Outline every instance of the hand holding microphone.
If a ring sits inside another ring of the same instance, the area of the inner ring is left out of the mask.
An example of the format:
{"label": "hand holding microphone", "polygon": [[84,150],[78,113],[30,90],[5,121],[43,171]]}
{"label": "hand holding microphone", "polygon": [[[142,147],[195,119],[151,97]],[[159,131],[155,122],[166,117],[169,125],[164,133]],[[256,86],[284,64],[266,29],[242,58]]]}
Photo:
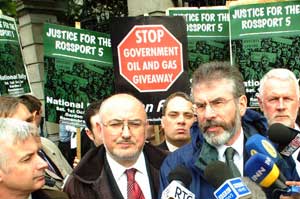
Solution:
{"label": "hand holding microphone", "polygon": [[245,167],[245,174],[252,180],[261,186],[265,188],[271,188],[273,197],[271,198],[275,198],[274,195],[276,194],[280,195],[281,194],[296,194],[300,193],[300,187],[298,186],[294,186],[288,187],[285,183],[286,179],[285,178],[280,172],[279,168],[277,166],[271,158],[263,154],[257,153],[250,157],[248,161],[246,162]]}

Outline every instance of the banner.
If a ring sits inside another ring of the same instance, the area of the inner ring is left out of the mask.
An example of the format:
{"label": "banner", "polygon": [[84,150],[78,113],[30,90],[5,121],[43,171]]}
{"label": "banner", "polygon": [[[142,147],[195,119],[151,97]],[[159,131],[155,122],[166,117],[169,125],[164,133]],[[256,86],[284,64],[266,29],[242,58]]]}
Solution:
{"label": "banner", "polygon": [[31,92],[31,90],[28,78],[26,67],[24,63],[22,55],[20,42],[18,33],[16,23],[14,19],[0,14],[0,75],[0,95],[19,96]]}
{"label": "banner", "polygon": [[83,115],[86,108],[90,102],[96,101],[110,96],[113,91],[113,71],[112,64],[111,43],[109,35],[102,33],[63,26],[51,24],[44,24],[44,45],[45,55],[44,59],[45,63],[45,94],[46,120],[52,122],[60,122],[80,126],[84,126]]}
{"label": "banner", "polygon": [[145,104],[145,108],[148,115],[148,119],[151,124],[158,124],[160,121],[161,111],[165,98],[174,92],[181,91],[189,93],[189,86],[187,66],[187,46],[186,27],[183,18],[179,17],[168,17],[164,16],[156,17],[129,17],[117,18],[112,22],[111,33],[113,53],[114,57],[115,75],[116,79],[115,84],[116,92],[127,92],[131,93],[141,100]]}
{"label": "banner", "polygon": [[188,47],[189,73],[190,78],[193,72],[193,71],[197,69],[200,64],[212,61],[230,61],[229,34],[229,18],[228,9],[225,7],[206,7],[204,8],[171,8],[166,11],[167,15],[174,16],[181,16],[185,19],[187,26]]}
{"label": "banner", "polygon": [[231,52],[232,64],[238,64],[245,80],[246,91],[248,99],[248,106],[253,107],[258,107],[258,101],[256,97],[258,93],[259,81],[266,72],[273,68],[287,68],[294,72],[297,78],[300,74],[300,25],[299,27],[300,16],[299,1],[288,1],[284,2],[267,3],[231,6],[229,9],[230,13],[230,28]]}

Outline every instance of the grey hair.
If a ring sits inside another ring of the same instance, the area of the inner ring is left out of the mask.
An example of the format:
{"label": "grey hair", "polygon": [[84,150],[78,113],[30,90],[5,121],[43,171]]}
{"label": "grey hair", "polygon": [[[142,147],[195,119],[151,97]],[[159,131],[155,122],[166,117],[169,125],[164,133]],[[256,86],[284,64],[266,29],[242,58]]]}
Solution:
{"label": "grey hair", "polygon": [[[215,61],[213,62],[209,62],[201,65],[194,71],[192,79],[192,88],[193,88],[199,84],[206,82],[224,79],[227,79],[232,81],[232,93],[234,97],[239,97],[246,94],[245,93],[244,80],[241,73],[240,72],[237,67],[238,66],[233,66],[228,62]],[[194,95],[192,91],[192,98],[194,98]]]}
{"label": "grey hair", "polygon": [[27,122],[16,119],[10,118],[0,118],[0,152],[1,150],[0,157],[0,167],[2,168],[7,158],[5,153],[3,152],[4,150],[5,145],[13,145],[19,142],[25,141],[26,140],[31,137],[38,137],[39,135],[38,129],[32,124]]}
{"label": "grey hair", "polygon": [[259,94],[260,98],[262,98],[264,93],[264,87],[267,80],[272,79],[276,79],[284,81],[292,80],[294,83],[296,87],[296,94],[298,98],[299,96],[299,88],[298,81],[294,73],[291,71],[287,69],[283,68],[274,68],[276,69],[271,69],[270,71],[266,73],[260,81]]}

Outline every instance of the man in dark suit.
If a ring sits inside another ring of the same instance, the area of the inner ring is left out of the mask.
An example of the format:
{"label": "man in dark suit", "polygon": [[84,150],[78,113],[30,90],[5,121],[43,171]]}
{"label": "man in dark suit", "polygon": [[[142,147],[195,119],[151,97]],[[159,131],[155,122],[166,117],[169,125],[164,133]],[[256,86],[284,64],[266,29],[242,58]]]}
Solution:
{"label": "man in dark suit", "polygon": [[[99,115],[99,124],[98,128],[103,144],[94,149],[90,150],[82,159],[67,180],[64,190],[72,199],[80,199],[84,198],[95,199],[135,198],[156,199],[158,194],[159,184],[159,169],[161,164],[165,157],[165,153],[152,145],[145,143],[146,137],[146,132],[147,118],[143,103],[133,96],[128,94],[116,94],[103,101],[100,108]],[[140,197],[133,197],[129,195],[133,193],[130,186],[133,181],[138,190]],[[134,171],[134,181],[130,176],[131,171]]]}
{"label": "man in dark suit", "polygon": [[175,92],[168,97],[165,102],[162,111],[162,119],[161,124],[164,131],[165,141],[160,144],[159,147],[164,150],[172,152],[178,148],[186,144],[190,141],[190,129],[192,125],[195,120],[194,114],[192,108],[193,105],[191,100],[187,94],[182,92]]}

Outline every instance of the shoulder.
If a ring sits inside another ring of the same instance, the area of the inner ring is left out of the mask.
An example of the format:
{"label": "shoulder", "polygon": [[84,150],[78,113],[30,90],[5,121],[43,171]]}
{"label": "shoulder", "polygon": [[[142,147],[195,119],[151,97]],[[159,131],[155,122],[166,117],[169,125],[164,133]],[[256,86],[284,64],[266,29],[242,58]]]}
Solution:
{"label": "shoulder", "polygon": [[57,198],[62,199],[67,199],[69,198],[67,194],[63,192],[54,190],[43,189],[39,189],[41,190],[38,190],[32,193],[32,199],[59,199]]}

